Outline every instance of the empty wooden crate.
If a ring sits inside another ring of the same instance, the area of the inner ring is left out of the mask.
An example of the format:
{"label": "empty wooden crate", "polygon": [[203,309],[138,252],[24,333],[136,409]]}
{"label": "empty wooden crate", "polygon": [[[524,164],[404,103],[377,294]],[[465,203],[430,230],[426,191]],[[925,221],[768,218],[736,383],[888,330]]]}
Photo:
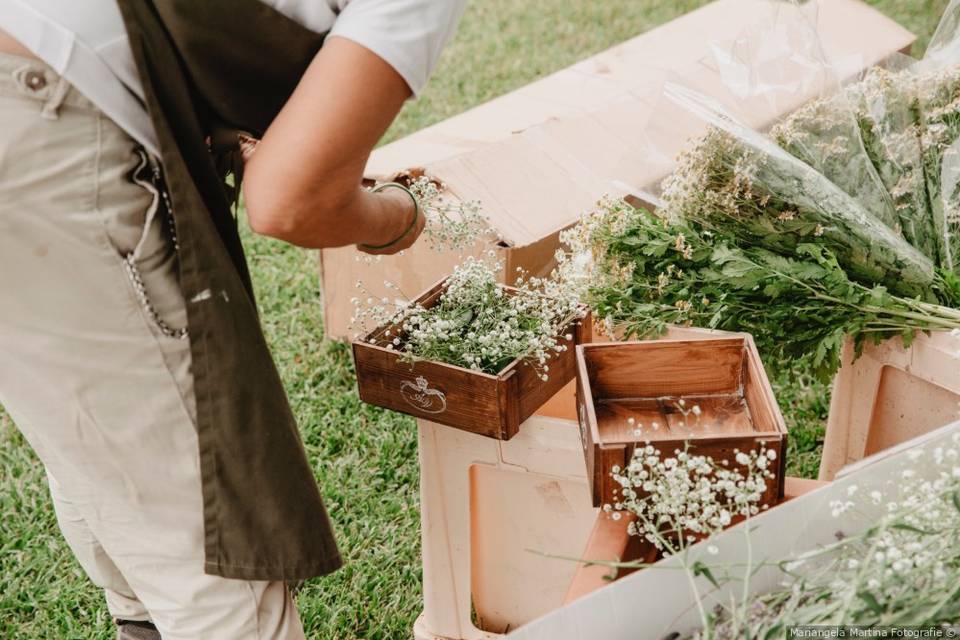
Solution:
{"label": "empty wooden crate", "polygon": [[704,340],[664,340],[581,345],[577,347],[577,400],[582,442],[595,506],[615,502],[617,486],[610,474],[614,466],[627,467],[636,446],[650,444],[667,456],[689,444],[691,453],[711,456],[718,461],[726,460],[735,466],[735,450],[750,451],[762,445],[776,452],[778,462],[762,502],[772,506],[783,498],[783,475],[787,433],[785,424],[751,336],[737,333],[733,337]]}
{"label": "empty wooden crate", "polygon": [[[408,361],[398,352],[377,344],[388,329],[393,336],[399,333],[397,324],[381,326],[352,344],[360,397],[364,402],[493,438],[507,440],[517,434],[520,424],[575,377],[575,345],[590,340],[591,320],[588,312],[583,319],[574,321],[558,334],[567,347],[566,351],[554,353],[549,362],[548,380],[542,380],[535,368],[519,357],[496,374],[490,374],[440,362],[426,360]],[[426,308],[437,304],[445,288],[445,281],[440,281],[416,300]]]}

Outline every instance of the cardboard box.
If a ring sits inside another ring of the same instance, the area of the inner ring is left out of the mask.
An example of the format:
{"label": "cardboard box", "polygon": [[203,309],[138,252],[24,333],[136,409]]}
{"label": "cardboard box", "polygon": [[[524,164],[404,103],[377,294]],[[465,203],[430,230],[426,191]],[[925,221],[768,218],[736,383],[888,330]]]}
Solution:
{"label": "cardboard box", "polygon": [[[835,481],[809,492],[730,529],[690,549],[689,563],[702,559],[708,565],[729,565],[743,561],[748,551],[744,528],[750,526],[753,562],[771,564],[751,577],[750,593],[757,594],[775,588],[783,578],[774,563],[834,542],[839,529],[849,535],[862,531],[886,511],[886,504],[875,505],[869,500],[858,502],[858,508],[837,519],[831,515],[830,502],[848,500],[848,488],[856,484],[861,494],[875,488],[887,488],[887,480],[910,468],[921,478],[935,478],[942,469],[934,465],[921,465],[910,459],[911,452],[921,448],[931,451],[938,446],[951,447],[960,432],[960,421],[865,459],[841,473]],[[511,640],[657,640],[678,633],[681,638],[697,629],[699,620],[686,573],[682,570],[679,556],[662,560],[654,567],[639,571],[524,626],[509,635]],[[743,584],[736,582],[711,591],[705,580],[700,579],[700,591],[704,596],[706,608],[739,596]],[[710,556],[707,546],[715,546],[720,552]]]}
{"label": "cardboard box", "polygon": [[[908,50],[915,36],[858,0],[829,0],[800,9],[763,0],[719,0],[515,91],[375,151],[368,162],[366,176],[382,180],[418,167],[444,182],[451,198],[482,201],[485,212],[501,240],[463,252],[436,252],[422,242],[401,256],[385,257],[368,265],[354,248],[324,249],[320,255],[326,332],[330,338],[350,339],[356,281],[362,280],[375,298],[387,293],[382,283],[387,280],[414,296],[447,273],[466,256],[494,250],[506,264],[508,279],[521,266],[533,275],[546,275],[552,268],[560,230],[572,224],[605,193],[617,191],[611,180],[639,186],[651,185],[670,172],[675,151],[702,129],[702,124],[659,99],[662,83],[668,79],[678,80],[714,96],[729,94],[731,67],[721,68],[716,60],[746,50],[759,51],[771,33],[757,35],[756,25],[770,25],[776,13],[803,12],[803,19],[814,19],[825,53],[846,79],[899,51]],[[762,128],[812,97],[815,87],[801,87],[772,101],[767,94],[745,102],[747,124]],[[781,72],[784,87],[806,71],[799,66]]]}

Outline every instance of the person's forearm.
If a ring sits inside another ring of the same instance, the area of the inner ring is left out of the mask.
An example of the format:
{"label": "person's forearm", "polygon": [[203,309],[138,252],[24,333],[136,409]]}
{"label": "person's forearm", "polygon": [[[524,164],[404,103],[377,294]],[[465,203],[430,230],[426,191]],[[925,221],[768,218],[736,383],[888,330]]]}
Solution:
{"label": "person's forearm", "polygon": [[370,151],[383,134],[411,92],[398,73],[375,54],[350,40],[333,37],[324,45],[294,93],[269,128],[247,164],[243,187],[248,218],[254,231],[305,247],[318,248],[355,244],[381,246],[399,238],[414,219],[415,208],[409,194],[392,189],[373,194],[360,188],[362,175]]}
{"label": "person's forearm", "polygon": [[306,248],[326,248],[362,244],[378,246],[387,244],[401,237],[413,221],[414,211],[413,202],[409,195],[400,190],[386,190],[375,194],[357,187],[347,199],[320,201],[330,193],[323,189],[317,189],[313,194],[307,195],[285,211],[285,215],[269,217],[251,217],[251,226],[256,233],[273,237]]}
{"label": "person's forearm", "polygon": [[15,39],[4,31],[0,29],[0,53],[4,53],[23,57],[37,59],[36,55]]}

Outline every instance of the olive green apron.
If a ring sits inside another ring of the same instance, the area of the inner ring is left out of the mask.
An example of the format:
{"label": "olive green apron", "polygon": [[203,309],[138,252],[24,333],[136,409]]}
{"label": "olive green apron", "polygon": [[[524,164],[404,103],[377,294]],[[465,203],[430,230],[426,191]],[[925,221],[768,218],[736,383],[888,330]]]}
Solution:
{"label": "olive green apron", "polygon": [[118,0],[156,133],[180,249],[180,278],[187,304],[196,398],[205,529],[205,572],[226,577],[257,580],[298,580],[334,571],[341,563],[328,519],[291,410],[260,327],[250,279],[231,206],[232,186],[225,184],[225,169],[236,154],[236,129],[261,135],[288,99],[325,37],[309,30],[258,0]]}

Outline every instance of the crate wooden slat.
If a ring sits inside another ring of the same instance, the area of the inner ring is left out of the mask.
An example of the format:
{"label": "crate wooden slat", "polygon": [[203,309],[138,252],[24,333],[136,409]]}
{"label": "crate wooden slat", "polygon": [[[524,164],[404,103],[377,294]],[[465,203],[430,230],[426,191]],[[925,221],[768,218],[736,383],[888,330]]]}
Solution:
{"label": "crate wooden slat", "polygon": [[[379,327],[364,337],[352,343],[360,397],[364,402],[496,439],[509,440],[519,431],[519,425],[574,377],[576,368],[575,345],[591,340],[591,319],[588,313],[585,318],[571,323],[559,336],[571,335],[571,340],[562,339],[568,350],[555,353],[548,362],[550,368],[547,381],[541,380],[533,367],[518,358],[496,375],[480,372],[440,362],[422,360],[406,362],[399,353],[370,342],[383,336],[388,329],[396,336],[397,325]],[[438,283],[416,299],[427,308],[437,303],[445,288],[445,280]]]}
{"label": "crate wooden slat", "polygon": [[[617,487],[610,476],[613,466],[626,467],[637,445],[649,443],[667,457],[689,442],[692,452],[734,462],[734,450],[749,451],[762,444],[778,453],[777,477],[769,485],[763,503],[773,505],[783,498],[783,476],[787,433],[783,419],[751,336],[737,333],[729,337],[692,340],[662,340],[581,345],[577,347],[577,390],[578,416],[595,506],[615,502]],[[699,406],[700,416],[692,415],[693,406]]]}

